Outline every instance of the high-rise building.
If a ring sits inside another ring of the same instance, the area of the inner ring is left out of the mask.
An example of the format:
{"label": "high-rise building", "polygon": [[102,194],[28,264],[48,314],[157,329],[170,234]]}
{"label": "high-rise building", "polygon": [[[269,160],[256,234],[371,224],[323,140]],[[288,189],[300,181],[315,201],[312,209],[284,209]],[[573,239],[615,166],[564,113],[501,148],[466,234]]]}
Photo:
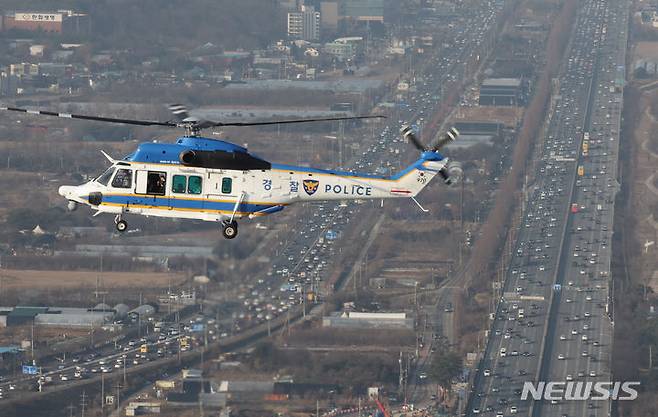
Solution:
{"label": "high-rise building", "polygon": [[298,11],[288,13],[287,26],[288,37],[295,39],[301,39],[309,41],[319,40],[320,36],[321,16],[312,6],[306,6],[302,5]]}
{"label": "high-rise building", "polygon": [[58,10],[54,12],[45,12],[21,11],[6,13],[2,16],[2,29],[6,31],[14,29],[34,32],[39,31],[53,33],[76,34],[85,34],[90,32],[90,21],[88,15],[70,10]]}

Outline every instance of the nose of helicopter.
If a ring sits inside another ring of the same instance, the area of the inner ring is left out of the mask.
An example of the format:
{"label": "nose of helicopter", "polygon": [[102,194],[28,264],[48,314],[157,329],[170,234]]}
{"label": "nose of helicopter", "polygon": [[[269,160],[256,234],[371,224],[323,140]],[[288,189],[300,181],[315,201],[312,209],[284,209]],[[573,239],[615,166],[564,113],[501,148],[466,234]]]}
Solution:
{"label": "nose of helicopter", "polygon": [[77,188],[73,186],[60,186],[58,190],[59,195],[63,197],[68,198],[72,196],[75,188]]}

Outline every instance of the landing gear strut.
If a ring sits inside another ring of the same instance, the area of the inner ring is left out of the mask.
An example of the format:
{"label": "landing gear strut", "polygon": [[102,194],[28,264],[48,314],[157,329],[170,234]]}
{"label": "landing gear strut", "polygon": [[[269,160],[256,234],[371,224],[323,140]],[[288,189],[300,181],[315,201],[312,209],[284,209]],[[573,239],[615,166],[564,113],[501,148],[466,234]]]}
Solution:
{"label": "landing gear strut", "polygon": [[238,225],[236,221],[228,221],[223,223],[223,228],[222,232],[223,236],[227,239],[232,239],[236,237],[238,233]]}
{"label": "landing gear strut", "polygon": [[128,228],[128,224],[126,221],[122,219],[120,215],[115,216],[115,226],[117,231],[122,233],[126,231]]}

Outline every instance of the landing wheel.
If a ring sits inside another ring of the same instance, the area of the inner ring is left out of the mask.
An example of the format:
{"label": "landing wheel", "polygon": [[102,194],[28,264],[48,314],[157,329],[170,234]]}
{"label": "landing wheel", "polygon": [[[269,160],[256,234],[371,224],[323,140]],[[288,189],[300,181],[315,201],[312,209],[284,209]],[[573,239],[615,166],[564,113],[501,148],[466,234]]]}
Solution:
{"label": "landing wheel", "polygon": [[116,223],[115,227],[118,232],[124,232],[128,229],[128,225],[126,221],[124,220],[117,220]]}
{"label": "landing wheel", "polygon": [[223,236],[227,239],[232,239],[236,237],[238,233],[238,226],[237,222],[233,221],[234,222],[229,222],[225,223],[222,232]]}

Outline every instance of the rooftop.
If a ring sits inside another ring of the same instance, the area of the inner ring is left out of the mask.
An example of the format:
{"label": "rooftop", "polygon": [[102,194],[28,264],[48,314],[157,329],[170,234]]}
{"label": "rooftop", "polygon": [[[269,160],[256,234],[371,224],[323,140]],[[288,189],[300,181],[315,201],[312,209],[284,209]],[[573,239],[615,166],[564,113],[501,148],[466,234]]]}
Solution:
{"label": "rooftop", "polygon": [[520,87],[521,83],[521,80],[517,78],[487,78],[482,82],[482,86],[487,87],[495,86],[514,87]]}

